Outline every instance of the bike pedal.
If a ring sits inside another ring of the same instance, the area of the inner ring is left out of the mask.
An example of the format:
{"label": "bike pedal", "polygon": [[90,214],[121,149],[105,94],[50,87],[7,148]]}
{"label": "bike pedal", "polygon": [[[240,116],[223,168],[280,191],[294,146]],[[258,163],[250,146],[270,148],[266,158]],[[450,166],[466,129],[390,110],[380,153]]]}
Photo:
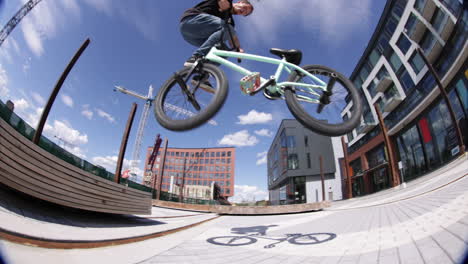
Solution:
{"label": "bike pedal", "polygon": [[259,72],[255,72],[251,74],[243,77],[240,81],[240,85],[241,91],[245,94],[250,94],[256,91],[260,87],[261,83],[260,73]]}

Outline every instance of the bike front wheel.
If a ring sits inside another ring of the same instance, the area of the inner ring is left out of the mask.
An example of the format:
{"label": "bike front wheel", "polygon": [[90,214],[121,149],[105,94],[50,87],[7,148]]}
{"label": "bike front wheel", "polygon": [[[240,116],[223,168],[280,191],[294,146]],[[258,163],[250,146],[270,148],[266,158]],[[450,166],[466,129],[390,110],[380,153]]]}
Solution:
{"label": "bike front wheel", "polygon": [[[197,69],[188,77],[191,67],[185,67],[169,79],[164,84],[160,89],[155,99],[154,110],[156,118],[160,125],[170,130],[177,131],[183,131],[195,128],[203,124],[212,118],[220,109],[226,100],[228,87],[227,80],[223,71],[214,65],[206,63],[201,68]],[[181,81],[187,79],[185,87],[181,86]],[[215,121],[211,120],[210,123],[216,125]]]}
{"label": "bike front wheel", "polygon": [[297,120],[306,127],[317,133],[328,136],[340,136],[350,132],[360,124],[362,113],[362,105],[359,93],[350,80],[338,72],[330,68],[319,65],[307,65],[302,67],[306,71],[317,78],[313,78],[298,71],[292,72],[288,79],[289,82],[303,83],[309,85],[322,86],[326,84],[330,93],[324,100],[324,91],[318,88],[314,89],[299,85],[285,88],[284,94],[288,108]]}
{"label": "bike front wheel", "polygon": [[309,233],[311,234],[306,234],[299,236],[293,238],[288,241],[289,243],[299,245],[305,245],[320,244],[331,240],[335,238],[336,238],[336,234],[330,233]]}

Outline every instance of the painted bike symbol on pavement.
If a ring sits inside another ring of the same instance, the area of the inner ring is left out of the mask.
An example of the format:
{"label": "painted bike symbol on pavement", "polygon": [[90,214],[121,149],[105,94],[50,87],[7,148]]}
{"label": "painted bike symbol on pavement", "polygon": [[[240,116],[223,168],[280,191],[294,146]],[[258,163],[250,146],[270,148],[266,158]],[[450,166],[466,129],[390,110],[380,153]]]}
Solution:
{"label": "painted bike symbol on pavement", "polygon": [[292,244],[299,245],[307,245],[320,244],[331,240],[336,238],[336,234],[330,233],[315,233],[303,234],[299,233],[291,234],[287,234],[283,237],[270,237],[266,236],[266,232],[269,227],[273,227],[277,225],[271,225],[267,226],[258,226],[248,227],[232,228],[230,233],[240,234],[244,236],[225,236],[215,237],[207,239],[207,242],[217,245],[226,246],[242,246],[249,245],[255,243],[259,239],[278,241],[263,247],[266,248],[273,248],[278,244],[286,241]]}

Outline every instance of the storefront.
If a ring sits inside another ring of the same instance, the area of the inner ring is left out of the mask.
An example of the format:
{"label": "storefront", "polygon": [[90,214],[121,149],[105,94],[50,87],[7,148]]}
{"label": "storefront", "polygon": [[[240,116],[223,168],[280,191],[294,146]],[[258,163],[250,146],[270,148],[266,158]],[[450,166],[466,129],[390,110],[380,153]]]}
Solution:
{"label": "storefront", "polygon": [[[448,106],[444,100],[439,99],[430,106],[415,120],[404,130],[396,136],[396,141],[398,148],[398,158],[402,165],[402,177],[405,181],[409,181],[438,168],[457,157],[460,151],[455,127],[449,116]],[[468,116],[468,110],[467,81],[462,74],[455,80],[449,90],[449,98],[455,113],[456,118],[466,142],[467,134],[466,120]]]}

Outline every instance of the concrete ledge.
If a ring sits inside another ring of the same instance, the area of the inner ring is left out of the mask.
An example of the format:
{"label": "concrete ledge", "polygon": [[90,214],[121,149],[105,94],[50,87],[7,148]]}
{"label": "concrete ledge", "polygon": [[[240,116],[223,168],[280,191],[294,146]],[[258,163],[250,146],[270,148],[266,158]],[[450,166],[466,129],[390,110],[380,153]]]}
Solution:
{"label": "concrete ledge", "polygon": [[318,211],[328,207],[332,204],[328,201],[316,203],[300,204],[287,205],[269,206],[235,206],[213,205],[204,205],[188,204],[173,202],[153,200],[153,206],[184,210],[192,211],[216,213],[222,215],[270,215],[279,214],[300,213],[314,211]]}

